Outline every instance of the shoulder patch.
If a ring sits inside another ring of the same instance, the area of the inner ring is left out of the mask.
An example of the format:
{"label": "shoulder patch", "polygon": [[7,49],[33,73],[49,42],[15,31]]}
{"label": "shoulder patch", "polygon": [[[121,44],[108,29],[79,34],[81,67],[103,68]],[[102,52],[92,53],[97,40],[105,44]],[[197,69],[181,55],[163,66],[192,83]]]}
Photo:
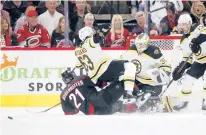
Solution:
{"label": "shoulder patch", "polygon": [[159,50],[157,48],[154,52],[154,54],[159,54]]}
{"label": "shoulder patch", "polygon": [[146,49],[144,53],[148,55],[154,59],[159,59],[162,55],[162,54],[159,48],[155,46],[149,46],[147,49],[147,51]]}

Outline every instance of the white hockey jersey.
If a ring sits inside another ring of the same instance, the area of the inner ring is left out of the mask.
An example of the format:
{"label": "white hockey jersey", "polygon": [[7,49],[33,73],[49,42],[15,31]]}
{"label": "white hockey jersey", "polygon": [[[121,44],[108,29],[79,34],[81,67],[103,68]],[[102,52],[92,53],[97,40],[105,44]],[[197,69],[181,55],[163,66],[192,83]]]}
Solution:
{"label": "white hockey jersey", "polygon": [[171,72],[171,67],[167,62],[165,58],[163,56],[161,52],[158,47],[153,46],[149,46],[143,53],[139,55],[137,52],[136,46],[134,45],[130,47],[130,49],[123,54],[121,55],[121,59],[130,61],[136,65],[136,80],[144,84],[148,84],[154,86],[159,85],[150,78],[147,72],[147,71],[151,69],[158,68],[168,72]]}
{"label": "white hockey jersey", "polygon": [[183,59],[181,60],[185,61],[192,52],[190,48],[190,44],[193,39],[195,38],[199,41],[201,49],[201,51],[199,55],[192,55],[194,56],[190,58],[188,62],[191,64],[191,63],[195,61],[195,62],[200,63],[206,63],[206,27],[196,24],[193,24],[192,26],[189,34],[185,34],[183,35],[180,43],[182,48],[183,54]]}
{"label": "white hockey jersey", "polygon": [[75,51],[75,55],[77,59],[77,62],[76,67],[79,68],[84,67],[92,81],[95,83],[97,82],[97,80],[107,69],[112,60],[111,58],[104,53],[99,44],[95,44],[93,41],[93,37],[91,37],[87,39],[86,40],[82,46],[76,48]]}

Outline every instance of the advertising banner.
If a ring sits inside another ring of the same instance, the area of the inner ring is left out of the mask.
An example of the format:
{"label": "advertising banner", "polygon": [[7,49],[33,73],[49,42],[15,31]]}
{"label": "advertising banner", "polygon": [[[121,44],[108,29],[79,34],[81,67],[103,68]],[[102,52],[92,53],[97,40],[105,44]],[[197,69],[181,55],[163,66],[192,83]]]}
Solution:
{"label": "advertising banner", "polygon": [[[9,50],[2,50],[0,54],[1,60],[0,72],[1,90],[0,97],[1,101],[0,102],[1,106],[50,106],[55,104],[59,102],[59,96],[61,92],[65,86],[61,79],[61,73],[67,68],[72,70],[75,66],[76,60],[73,50],[33,50],[23,51],[13,50],[15,51]],[[124,50],[109,50],[105,52],[113,58],[117,58],[121,55]],[[85,72],[78,69],[74,71],[78,74],[85,74]]]}

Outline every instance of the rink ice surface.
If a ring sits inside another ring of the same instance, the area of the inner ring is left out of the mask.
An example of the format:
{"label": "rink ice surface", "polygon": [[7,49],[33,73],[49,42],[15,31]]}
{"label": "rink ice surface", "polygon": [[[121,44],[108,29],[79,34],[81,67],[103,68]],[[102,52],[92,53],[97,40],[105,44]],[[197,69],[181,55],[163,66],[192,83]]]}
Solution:
{"label": "rink ice surface", "polygon": [[[206,116],[205,112],[200,110],[201,86],[202,80],[199,80],[193,87],[194,91],[191,99],[193,101],[189,104],[188,108],[181,112],[167,113],[142,114],[138,113],[127,114],[119,113],[108,116],[86,116],[82,114],[75,115],[71,116],[65,116],[62,111],[60,106],[52,109],[47,112],[43,113],[33,113],[44,110],[46,108],[31,108],[27,107],[17,108],[1,108],[0,111],[1,116],[0,123],[0,135],[206,135]],[[169,90],[174,92],[178,87],[175,81],[171,86]],[[7,119],[9,115],[14,119]]]}
{"label": "rink ice surface", "polygon": [[[52,109],[47,112],[43,113],[32,113],[32,111],[41,111],[48,108],[31,108],[27,107],[17,108],[0,108],[0,135],[206,135],[206,111],[201,111],[202,93],[202,81],[200,78],[193,87],[193,93],[191,97],[191,101],[187,109],[180,112],[168,113],[141,114],[139,113],[125,114],[119,113],[114,115],[106,116],[86,116],[82,114],[75,115],[71,116],[65,116],[62,111],[60,106]],[[177,82],[173,82],[167,93],[174,95],[180,90]],[[7,119],[9,115],[14,119]],[[31,112],[27,112],[28,109]]]}

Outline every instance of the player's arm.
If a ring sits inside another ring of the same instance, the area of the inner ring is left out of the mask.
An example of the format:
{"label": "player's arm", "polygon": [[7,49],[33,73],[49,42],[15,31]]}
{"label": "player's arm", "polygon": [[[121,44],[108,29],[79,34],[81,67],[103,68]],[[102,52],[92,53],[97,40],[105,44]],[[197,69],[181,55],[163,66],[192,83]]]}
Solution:
{"label": "player's arm", "polygon": [[26,36],[25,32],[24,27],[22,27],[18,29],[17,34],[17,39],[20,47],[21,46],[26,46],[26,39],[25,34]]}
{"label": "player's arm", "polygon": [[51,41],[48,31],[44,28],[42,28],[41,31],[41,46],[45,47],[49,47],[47,48],[51,47]]}
{"label": "player's arm", "polygon": [[61,103],[62,109],[65,115],[73,115],[78,113],[79,111],[79,110],[73,107],[69,102],[65,101],[61,98]]}
{"label": "player's arm", "polygon": [[[189,69],[187,68],[191,67],[191,65],[193,61],[193,57],[189,55],[193,52],[190,50],[189,43],[190,45],[190,40],[187,38],[185,38],[183,37],[180,42],[183,52],[182,54],[183,54],[182,60],[179,65],[175,68],[172,74],[173,80],[175,80],[175,81],[181,78],[186,69]],[[186,65],[185,63],[186,61]]]}
{"label": "player's arm", "polygon": [[78,68],[84,68],[84,67],[80,62],[78,59],[79,58],[77,58],[75,67]]}

